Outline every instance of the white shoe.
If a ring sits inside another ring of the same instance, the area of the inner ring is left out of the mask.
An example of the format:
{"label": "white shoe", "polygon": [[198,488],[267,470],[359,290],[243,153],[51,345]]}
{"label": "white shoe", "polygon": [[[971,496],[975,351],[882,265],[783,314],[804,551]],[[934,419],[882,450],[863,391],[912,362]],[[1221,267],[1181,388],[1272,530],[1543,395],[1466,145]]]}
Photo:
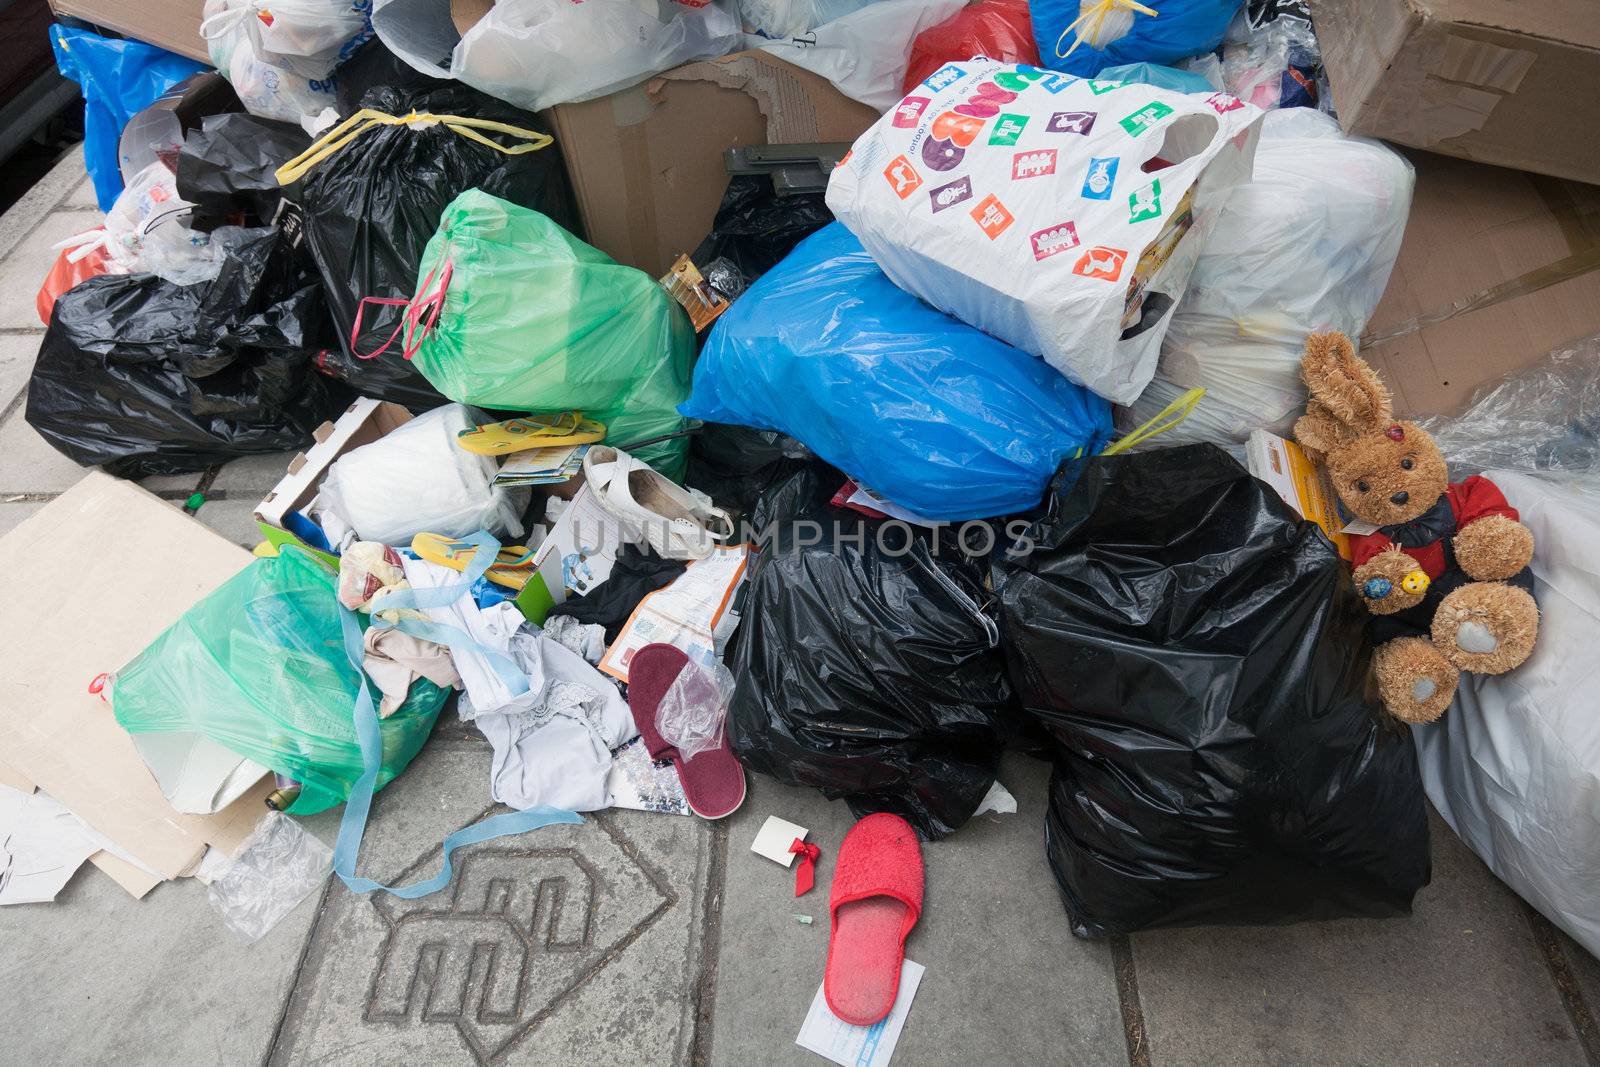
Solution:
{"label": "white shoe", "polygon": [[661,558],[694,560],[707,557],[720,539],[734,535],[733,521],[725,511],[714,506],[706,494],[674,484],[645,463],[610,446],[593,445],[585,456],[583,467],[586,481],[600,506],[620,522],[631,540],[647,543]]}

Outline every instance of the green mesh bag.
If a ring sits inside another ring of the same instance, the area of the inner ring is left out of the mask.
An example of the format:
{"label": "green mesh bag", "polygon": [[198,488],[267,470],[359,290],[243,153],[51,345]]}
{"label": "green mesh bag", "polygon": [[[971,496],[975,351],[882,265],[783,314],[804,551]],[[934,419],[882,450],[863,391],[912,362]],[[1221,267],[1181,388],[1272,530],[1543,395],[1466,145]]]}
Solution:
{"label": "green mesh bag", "polygon": [[[413,355],[415,366],[441,394],[457,402],[494,409],[535,413],[577,410],[607,425],[606,443],[619,447],[682,431],[689,423],[676,409],[689,396],[695,349],[694,331],[687,316],[655,280],[582,242],[542,214],[474,189],[460,194],[443,212],[439,229],[425,249],[419,270],[417,293],[408,311],[411,337],[421,337]],[[687,439],[681,437],[629,451],[669,477],[681,481],[686,459]]]}
{"label": "green mesh bag", "polygon": [[[306,815],[344,802],[363,768],[353,720],[359,673],[347,660],[335,592],[336,575],[296,546],[284,546],[277,558],[260,558],[196,604],[115,676],[110,697],[117,720],[131,734],[166,731],[192,732],[303,784],[302,792],[289,812]],[[401,707],[380,722],[383,755],[378,788],[397,776],[423,746],[449,692],[418,678]]]}

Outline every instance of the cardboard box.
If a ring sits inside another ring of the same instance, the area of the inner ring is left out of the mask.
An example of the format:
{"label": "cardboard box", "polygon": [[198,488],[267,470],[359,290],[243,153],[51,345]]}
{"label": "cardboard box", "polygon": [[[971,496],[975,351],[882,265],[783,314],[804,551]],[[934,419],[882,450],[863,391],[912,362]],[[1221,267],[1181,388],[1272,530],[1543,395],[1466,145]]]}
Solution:
{"label": "cardboard box", "polygon": [[0,658],[0,751],[7,771],[0,778],[17,787],[38,786],[157,875],[103,852],[90,858],[137,897],[163,879],[192,874],[208,844],[231,854],[266,813],[263,799],[272,787],[270,778],[256,782],[218,815],[186,815],[170,807],[132,739],[117,723],[110,707],[87,687],[98,674],[117,670],[139,653],[193,604],[249,564],[250,554],[136,484],[93,472],[0,539],[0,568],[7,574],[13,604],[27,605],[27,625],[10,627]]}
{"label": "cardboard box", "polygon": [[759,50],[680,66],[636,86],[596,100],[557,106],[549,112],[575,193],[588,241],[615,259],[660,278],[680,253],[691,252],[709,232],[728,180],[722,153],[728,148],[766,143],[851,142],[880,116],[872,108],[843,96],[825,79]]}
{"label": "cardboard box", "polygon": [[198,34],[204,0],[51,0],[50,7],[57,15],[77,18],[210,65],[206,41]]}
{"label": "cardboard box", "polygon": [[1347,130],[1453,156],[1585,181],[1600,182],[1600,139],[1592,135],[1600,119],[1600,5],[1590,0],[1317,0],[1311,9],[1340,120]]}
{"label": "cardboard box", "polygon": [[1407,415],[1453,414],[1465,407],[1478,387],[1530,364],[1568,343],[1600,332],[1600,187],[1409,151],[1417,170],[1415,194],[1401,251],[1385,295],[1361,340],[1361,354],[1377,369],[1394,393],[1397,412]]}

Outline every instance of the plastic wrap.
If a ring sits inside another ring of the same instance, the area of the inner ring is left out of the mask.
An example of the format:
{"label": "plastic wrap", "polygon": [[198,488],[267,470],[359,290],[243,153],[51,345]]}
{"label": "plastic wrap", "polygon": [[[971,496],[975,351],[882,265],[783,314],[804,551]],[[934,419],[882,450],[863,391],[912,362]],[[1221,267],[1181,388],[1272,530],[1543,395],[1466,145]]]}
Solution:
{"label": "plastic wrap", "polygon": [[[542,412],[578,411],[606,425],[606,443],[620,447],[680,433],[688,425],[676,409],[689,395],[695,332],[688,318],[657,281],[589,246],[544,215],[477,190],[467,190],[446,207],[419,263],[415,302],[437,300],[417,343],[413,364],[441,394],[454,400],[502,410]],[[637,448],[637,457],[676,481],[683,477],[687,441],[679,437]]]}
{"label": "plastic wrap", "polygon": [[1538,363],[1483,387],[1466,410],[1456,417],[1436,416],[1419,420],[1419,425],[1434,438],[1457,479],[1491,469],[1510,470],[1560,478],[1573,488],[1600,495],[1600,337],[1591,337],[1573,346],[1557,350]]}
{"label": "plastic wrap", "polygon": [[877,0],[738,0],[737,8],[747,30],[769,38],[782,39],[803,35],[821,25],[865,7]]}
{"label": "plastic wrap", "polygon": [[1263,109],[1319,106],[1320,96],[1317,81],[1322,68],[1319,45],[1310,25],[1297,19],[1280,18],[1250,32],[1245,41],[1225,45],[1222,55],[1222,75],[1226,89],[1242,99]]}
{"label": "plastic wrap", "polygon": [[664,694],[656,711],[656,726],[662,738],[675,747],[683,758],[692,759],[696,754],[717,748],[722,739],[728,706],[735,688],[731,673],[719,662],[706,667],[691,661],[683,668]]}
{"label": "plastic wrap", "polygon": [[325,505],[353,529],[361,540],[408,548],[415,534],[427,532],[457,539],[484,529],[501,538],[519,538],[524,531],[521,517],[528,507],[530,491],[492,485],[498,467],[494,458],[471,453],[457,446],[458,432],[489,420],[461,405],[453,404],[431,410],[372,442],[343,454],[328,470],[319,491]]}
{"label": "plastic wrap", "polygon": [[927,306],[891,283],[844,226],[833,223],[801,243],[783,263],[765,275],[716,322],[694,370],[694,393],[682,409],[689,417],[786,433],[875,492],[925,518],[958,520],[1002,514],[1034,506],[1059,461],[1080,451],[1095,451],[1109,439],[1110,413],[1106,403],[1036,359]]}
{"label": "plastic wrap", "polygon": [[[355,387],[364,395],[398,403],[417,411],[437,406],[445,401],[411,363],[392,352],[375,359],[356,359],[351,352],[372,353],[393,335],[401,316],[397,306],[368,306],[353,340],[352,329],[364,298],[406,301],[414,294],[423,250],[438,228],[443,209],[462,191],[474,188],[539,211],[571,230],[576,220],[558,148],[553,146],[514,155],[488,147],[441,124],[398,125],[373,126],[319,162],[287,191],[304,212],[307,241],[323,279],[339,345],[323,359],[325,370]],[[485,119],[535,131],[542,130],[539,120],[460,85],[415,92],[379,87],[364,96],[362,106],[398,117],[414,111]]]}
{"label": "plastic wrap", "polygon": [[1600,646],[1600,571],[1594,551],[1600,543],[1600,504],[1571,481],[1559,482],[1517,468],[1486,471],[1518,509],[1536,542],[1531,568],[1541,616],[1539,639],[1530,657],[1517,669],[1504,675],[1464,674],[1450,712],[1434,723],[1414,728],[1423,778],[1430,800],[1460,837],[1509,886],[1592,953],[1600,955],[1600,717],[1595,714],[1596,668],[1594,650]]}
{"label": "plastic wrap", "polygon": [[910,96],[917,86],[947,63],[963,61],[980,56],[1012,63],[1038,65],[1039,54],[1033,38],[1029,6],[1026,0],[977,0],[944,20],[920,32],[915,38],[903,85],[903,93]]}
{"label": "plastic wrap", "polygon": [[1337,552],[1315,524],[1300,519],[1273,491],[1212,445],[1192,446],[1068,463],[1052,485],[1044,513],[1000,564],[997,589],[1005,653],[1019,700],[1051,734],[1053,766],[1046,823],[1046,853],[1078,936],[1125,934],[1150,927],[1217,923],[1254,924],[1405,913],[1430,874],[1428,822],[1411,734],[1364,694],[1371,652],[1362,632],[1368,615]]}
{"label": "plastic wrap", "polygon": [[1034,0],[1030,4],[1035,37],[1042,64],[1080,77],[1095,78],[1104,67],[1140,62],[1167,64],[1216,48],[1243,0],[1160,0],[1145,6],[1156,13],[1139,12],[1122,0]]}
{"label": "plastic wrap", "polygon": [[1199,72],[1156,64],[1143,62],[1105,68],[1099,75],[1099,80],[1146,84],[1173,91],[1188,94],[1197,93],[1208,94],[1216,90],[1204,74]]}
{"label": "plastic wrap", "polygon": [[1344,136],[1332,118],[1306,108],[1270,112],[1263,121],[1252,180],[1236,189],[1221,211],[1163,341],[1157,374],[1146,390],[1117,420],[1123,430],[1142,424],[1190,387],[1206,387],[1206,398],[1185,421],[1158,440],[1163,446],[1190,441],[1243,442],[1258,427],[1286,437],[1307,401],[1299,366],[1308,334],[1333,329],[1357,338],[1382,297],[1400,248],[1409,212],[1415,173],[1407,160],[1380,142]]}
{"label": "plastic wrap", "polygon": [[[300,796],[288,810],[292,814],[310,814],[343,802],[364,770],[353,714],[361,673],[340,653],[344,647],[333,573],[298,546],[285,545],[277,557],[253,559],[245,569],[198,602],[116,675],[111,704],[119,724],[131,734],[161,731],[192,732],[303,784]],[[420,677],[399,709],[378,723],[383,753],[376,784],[381,788],[403,770],[424,744],[449,692]]]}
{"label": "plastic wrap", "polygon": [[[200,874],[210,876],[207,898],[231,930],[249,944],[259,940],[301,902],[323,885],[332,869],[332,850],[288,816],[273,810],[262,819],[232,861],[217,860],[209,853]],[[214,874],[206,869],[213,866],[222,868]]]}
{"label": "plastic wrap", "polygon": [[[903,816],[930,840],[952,833],[971,817],[994,782],[1001,749],[1021,725],[999,650],[997,625],[981,606],[986,599],[979,569],[948,541],[936,552],[927,536],[902,527],[879,536],[880,525],[823,503],[837,486],[825,471],[805,470],[775,487],[763,511],[770,519],[770,542],[754,557],[730,665],[736,686],[726,725],[734,753],[744,766],[788,784],[817,787],[829,798],[844,798],[858,816],[884,810]],[[819,542],[806,522],[818,522]]]}

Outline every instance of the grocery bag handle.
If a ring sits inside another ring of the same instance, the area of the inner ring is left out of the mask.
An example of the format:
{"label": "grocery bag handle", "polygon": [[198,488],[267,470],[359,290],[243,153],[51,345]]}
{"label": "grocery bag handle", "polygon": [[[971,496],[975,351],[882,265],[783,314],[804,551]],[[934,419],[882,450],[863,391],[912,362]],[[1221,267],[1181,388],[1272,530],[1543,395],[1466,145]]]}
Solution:
{"label": "grocery bag handle", "polygon": [[[519,155],[548,148],[555,140],[548,134],[486,119],[413,111],[403,116],[397,116],[373,109],[361,109],[314,141],[306,151],[278,168],[274,175],[280,185],[289,185],[301,178],[314,167],[368,131],[383,126],[405,125],[420,129],[440,124],[460,135],[506,155]],[[525,143],[506,146],[480,132],[482,130],[522,139]]]}
{"label": "grocery bag handle", "polygon": [[1065,53],[1060,51],[1061,45],[1068,35],[1086,22],[1092,22],[1087,35],[1091,38],[1097,37],[1107,17],[1119,8],[1154,17],[1158,16],[1158,11],[1134,0],[1097,0],[1094,6],[1081,12],[1076,19],[1063,29],[1054,46],[1055,53],[1058,58],[1065,59],[1083,42],[1085,34],[1079,33]]}
{"label": "grocery bag handle", "polygon": [[[443,261],[442,270],[437,266],[421,282],[417,296],[411,299],[395,298],[364,297],[359,303],[350,333],[349,346],[351,353],[356,359],[367,360],[375,359],[391,347],[404,329],[405,333],[401,354],[404,359],[411,360],[437,323],[453,271],[453,262],[448,258]],[[369,304],[391,306],[403,306],[407,309],[387,339],[378,349],[368,354],[362,354],[356,350],[365,308]],[[428,291],[437,273],[439,280],[437,290]]]}
{"label": "grocery bag handle", "polygon": [[1206,392],[1204,388],[1197,387],[1190,389],[1169,404],[1153,417],[1123,437],[1107,446],[1100,454],[1104,456],[1114,455],[1125,451],[1175,427],[1187,418],[1203,398]]}

